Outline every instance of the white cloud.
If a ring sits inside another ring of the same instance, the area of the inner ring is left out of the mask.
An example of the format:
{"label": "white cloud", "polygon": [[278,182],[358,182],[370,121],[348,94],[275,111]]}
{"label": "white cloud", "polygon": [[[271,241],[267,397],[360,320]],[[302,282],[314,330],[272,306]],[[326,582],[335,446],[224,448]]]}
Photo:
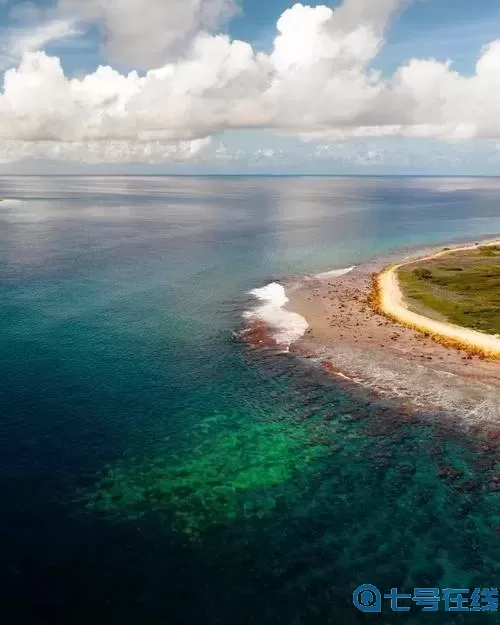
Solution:
{"label": "white cloud", "polygon": [[171,58],[183,53],[194,37],[201,31],[212,32],[223,22],[236,13],[238,9],[235,0],[59,0],[59,14],[90,23],[97,23],[102,32],[105,50],[111,59],[135,67],[148,68],[160,66]]}
{"label": "white cloud", "polygon": [[[310,131],[328,125],[341,124],[359,117],[381,89],[375,77],[364,73],[365,66],[376,53],[382,40],[383,27],[398,4],[398,0],[383,0],[377,12],[369,11],[366,24],[359,22],[363,17],[364,0],[350,0],[336,11],[321,6],[314,8],[296,5],[281,16],[274,48],[270,54],[255,54],[249,44],[222,36],[196,35],[185,57],[139,76],[135,71],[125,76],[109,68],[101,68],[80,80],[66,78],[58,60],[41,53],[26,54],[19,68],[8,71],[5,75],[3,94],[0,98],[0,138],[4,139],[81,141],[98,139],[185,140],[206,136],[222,129],[233,128],[263,127]],[[306,32],[306,46],[297,43]],[[319,90],[321,98],[310,97]]]}
{"label": "white cloud", "polygon": [[[208,137],[226,129],[271,129],[308,139],[335,140],[384,136],[431,137],[461,141],[474,138],[500,138],[500,40],[483,48],[473,76],[465,77],[454,71],[451,63],[415,59],[401,66],[389,80],[369,68],[384,43],[384,33],[392,17],[403,4],[400,0],[347,0],[336,10],[323,6],[312,7],[296,4],[279,18],[273,49],[267,54],[255,52],[249,44],[204,32],[234,6],[225,0],[152,1],[142,10],[136,0],[91,0],[81,4],[74,0],[60,0],[66,15],[84,5],[86,20],[99,20],[108,31],[109,49],[124,62],[128,53],[139,63],[171,55],[180,36],[186,43],[182,56],[141,74],[134,71],[125,75],[105,66],[80,79],[65,77],[59,59],[32,50],[76,27],[70,22],[51,22],[23,42],[26,52],[19,67],[6,72],[0,102],[0,139],[10,143],[9,153],[13,158],[14,146],[36,146],[35,153],[42,154],[44,144],[51,157],[114,160],[160,160],[200,157]],[[366,163],[380,160],[379,153],[361,155]],[[229,158],[222,148],[213,152],[220,161]],[[265,149],[255,154],[257,159],[268,158]]]}
{"label": "white cloud", "polygon": [[211,145],[211,137],[189,141],[182,141],[169,143],[156,141],[143,142],[120,140],[70,142],[50,141],[6,141],[0,142],[0,164],[9,163],[26,159],[47,159],[81,162],[89,164],[106,162],[111,163],[145,163],[182,162],[202,159],[204,151]]}
{"label": "white cloud", "polygon": [[54,20],[26,32],[23,32],[20,37],[16,32],[12,32],[12,42],[11,53],[16,57],[21,57],[27,53],[42,49],[48,44],[54,41],[59,41],[79,34],[78,30],[73,22],[66,20]]}
{"label": "white cloud", "polygon": [[30,52],[34,52],[43,48],[54,41],[60,41],[81,34],[73,20],[57,19],[41,23],[40,25],[29,28],[10,28],[9,33],[7,37],[3,37],[0,43],[0,69],[5,69],[14,66],[26,54]]}
{"label": "white cloud", "polygon": [[405,121],[409,127],[409,134],[432,136],[459,140],[473,138],[500,138],[500,39],[484,47],[476,66],[475,74],[467,78],[454,71],[450,63],[441,63],[431,60],[414,60],[399,70],[394,77],[391,87],[391,95],[397,105],[403,110],[408,105]]}

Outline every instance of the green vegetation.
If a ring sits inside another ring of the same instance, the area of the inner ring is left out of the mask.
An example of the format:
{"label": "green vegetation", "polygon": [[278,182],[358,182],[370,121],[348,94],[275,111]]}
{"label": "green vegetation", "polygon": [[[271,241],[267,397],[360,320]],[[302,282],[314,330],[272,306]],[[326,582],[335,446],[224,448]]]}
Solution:
{"label": "green vegetation", "polygon": [[421,261],[401,268],[397,273],[405,297],[413,310],[422,314],[490,334],[500,334],[500,246],[481,246],[476,249],[459,252],[453,252],[433,259]]}

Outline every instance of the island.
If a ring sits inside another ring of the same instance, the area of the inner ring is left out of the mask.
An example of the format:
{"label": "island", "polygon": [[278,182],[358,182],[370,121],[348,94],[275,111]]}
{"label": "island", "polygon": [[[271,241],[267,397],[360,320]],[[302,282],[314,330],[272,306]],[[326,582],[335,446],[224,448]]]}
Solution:
{"label": "island", "polygon": [[[304,318],[305,334],[290,345],[289,353],[319,364],[328,375],[350,384],[354,381],[375,393],[406,398],[412,405],[442,407],[448,415],[455,411],[472,424],[478,417],[473,406],[481,405],[481,414],[487,414],[489,421],[500,422],[500,243],[498,239],[452,245],[392,252],[352,268],[293,278],[283,284],[286,294],[284,308]],[[264,333],[277,337],[269,317]],[[255,346],[275,350],[277,346],[260,340]],[[246,335],[252,344],[252,332]],[[285,322],[288,318],[274,315]]]}
{"label": "island", "polygon": [[452,250],[445,249],[426,257],[390,266],[375,276],[372,300],[375,310],[396,322],[417,330],[446,345],[459,347],[470,353],[500,359],[500,242],[495,241],[486,244],[466,246]]}

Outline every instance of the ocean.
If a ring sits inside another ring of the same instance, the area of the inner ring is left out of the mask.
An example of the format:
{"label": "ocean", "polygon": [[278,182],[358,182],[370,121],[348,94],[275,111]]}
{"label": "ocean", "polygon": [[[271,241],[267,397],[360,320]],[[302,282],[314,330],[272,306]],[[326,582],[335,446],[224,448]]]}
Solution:
{"label": "ocean", "polygon": [[495,587],[500,567],[500,469],[484,432],[466,427],[454,414],[419,412],[410,419],[401,412],[401,398],[380,397],[362,386],[327,377],[315,363],[287,354],[251,349],[234,338],[267,285],[305,274],[348,268],[397,250],[500,234],[500,179],[431,178],[239,177],[0,177],[0,207],[0,400],[2,581],[0,585],[0,609],[5,625],[281,625],[492,622],[495,616],[482,613],[423,613],[416,607],[402,617],[384,604],[383,612],[366,615],[352,606],[353,591],[362,584],[373,584],[385,592],[396,586],[405,593],[416,587]]}

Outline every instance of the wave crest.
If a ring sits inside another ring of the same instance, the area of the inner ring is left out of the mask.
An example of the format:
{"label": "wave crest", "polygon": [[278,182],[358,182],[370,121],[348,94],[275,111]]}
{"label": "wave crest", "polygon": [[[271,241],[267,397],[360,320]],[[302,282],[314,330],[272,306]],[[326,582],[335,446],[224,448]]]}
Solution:
{"label": "wave crest", "polygon": [[340,277],[349,273],[354,270],[356,266],[350,266],[352,267],[331,270],[326,272],[319,273],[315,275],[315,278],[320,279],[326,279],[331,278]]}
{"label": "wave crest", "polygon": [[291,311],[286,310],[285,306],[289,300],[286,295],[285,287],[275,281],[263,287],[252,290],[248,293],[260,301],[256,308],[244,313],[244,318],[250,321],[261,320],[270,327],[272,336],[278,345],[288,348],[292,343],[302,337],[308,328],[308,323],[305,318],[298,314]]}

